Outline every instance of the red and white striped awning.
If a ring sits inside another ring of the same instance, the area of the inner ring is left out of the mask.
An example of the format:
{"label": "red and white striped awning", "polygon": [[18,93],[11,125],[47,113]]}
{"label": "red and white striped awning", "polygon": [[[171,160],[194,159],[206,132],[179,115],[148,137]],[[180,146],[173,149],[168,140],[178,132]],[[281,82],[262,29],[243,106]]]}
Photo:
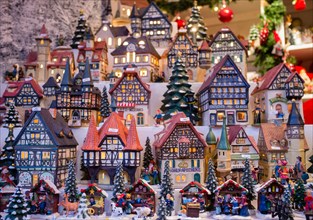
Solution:
{"label": "red and white striped awning", "polygon": [[131,108],[135,107],[135,103],[120,102],[118,102],[117,105],[117,107],[124,108]]}

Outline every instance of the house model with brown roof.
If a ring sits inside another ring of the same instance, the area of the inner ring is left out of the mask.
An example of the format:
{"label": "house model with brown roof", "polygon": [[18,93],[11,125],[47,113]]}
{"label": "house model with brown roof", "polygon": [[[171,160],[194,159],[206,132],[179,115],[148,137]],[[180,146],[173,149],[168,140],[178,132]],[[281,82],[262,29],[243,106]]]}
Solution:
{"label": "house model with brown roof", "polygon": [[[204,172],[205,168],[204,159],[204,152],[207,145],[202,134],[197,131],[189,119],[183,112],[179,112],[166,122],[166,125],[163,130],[155,135],[155,140],[153,144],[156,154],[157,162],[161,170],[163,169],[165,162],[168,160],[170,164],[170,171],[174,184],[174,188],[183,188],[188,183],[192,181],[196,181],[200,183],[204,183]],[[162,177],[162,171],[161,172]]]}

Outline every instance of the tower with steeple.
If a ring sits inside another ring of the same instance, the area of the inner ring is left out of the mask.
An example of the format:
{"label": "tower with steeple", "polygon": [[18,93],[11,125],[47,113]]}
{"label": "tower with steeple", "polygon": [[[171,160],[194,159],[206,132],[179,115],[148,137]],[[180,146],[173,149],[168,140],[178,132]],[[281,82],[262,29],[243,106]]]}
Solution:
{"label": "tower with steeple", "polygon": [[231,147],[229,143],[226,126],[226,118],[224,115],[223,120],[223,122],[221,134],[220,138],[217,144],[217,172],[221,175],[219,176],[225,177],[231,170]]}
{"label": "tower with steeple", "polygon": [[141,26],[142,24],[140,14],[136,6],[136,2],[134,2],[134,5],[133,5],[131,13],[129,17],[131,21],[131,29],[133,36],[140,36],[141,34]]}
{"label": "tower with steeple", "polygon": [[91,61],[93,53],[94,49],[94,39],[95,37],[92,31],[90,26],[88,26],[85,33],[84,40],[86,44],[85,49],[85,57],[90,59]]}
{"label": "tower with steeple", "polygon": [[204,152],[205,158],[205,163],[204,161],[205,171],[205,179],[207,178],[208,166],[209,160],[212,159],[212,160],[215,165],[216,159],[216,146],[217,142],[216,137],[213,132],[211,125],[208,133],[206,137],[207,148],[206,146],[205,150],[205,154]]}
{"label": "tower with steeple", "polygon": [[46,82],[49,77],[49,76],[47,68],[47,64],[50,59],[50,48],[51,40],[46,29],[45,24],[43,24],[40,33],[41,34],[34,39],[36,39],[37,51],[37,63],[38,67],[36,68],[35,79],[38,81],[42,82]]}

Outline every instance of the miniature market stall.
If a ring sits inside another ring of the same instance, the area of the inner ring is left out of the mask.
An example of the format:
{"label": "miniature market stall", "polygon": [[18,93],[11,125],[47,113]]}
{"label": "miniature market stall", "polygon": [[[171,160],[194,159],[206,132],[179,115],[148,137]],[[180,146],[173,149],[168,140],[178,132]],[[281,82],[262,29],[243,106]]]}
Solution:
{"label": "miniature market stall", "polygon": [[0,212],[2,212],[6,209],[8,204],[9,204],[9,200],[12,196],[14,193],[16,188],[12,185],[7,185],[3,187],[0,187]]}
{"label": "miniature market stall", "polygon": [[103,214],[105,210],[104,211],[105,198],[109,197],[108,196],[108,194],[96,184],[89,184],[87,188],[86,189],[82,189],[81,192],[86,194],[87,198],[88,202],[89,200],[88,210],[88,214],[93,215],[101,215]]}
{"label": "miniature market stall", "polygon": [[150,208],[153,213],[156,211],[155,208],[156,207],[155,198],[156,193],[154,189],[144,180],[142,179],[138,179],[130,188],[126,190],[126,194],[127,193],[131,194],[131,199],[133,202],[133,204],[134,208],[146,206]]}
{"label": "miniature market stall", "polygon": [[284,192],[284,186],[280,183],[274,178],[271,178],[271,179],[264,183],[257,189],[258,197],[258,210],[263,214],[267,214],[271,212],[271,206],[272,200],[277,198],[281,198]]}
{"label": "miniature market stall", "polygon": [[247,189],[243,187],[243,186],[236,182],[230,179],[228,180],[218,187],[217,188],[215,191],[215,193],[219,192],[219,195],[224,195],[229,194],[233,196],[241,196],[242,192],[247,192]]}
{"label": "miniature market stall", "polygon": [[35,186],[30,189],[30,192],[34,194],[32,196],[31,198],[32,202],[31,206],[31,210],[34,214],[38,213],[43,214],[50,214],[58,212],[58,208],[59,198],[60,192],[54,184],[54,183],[49,180],[45,180],[41,179]]}

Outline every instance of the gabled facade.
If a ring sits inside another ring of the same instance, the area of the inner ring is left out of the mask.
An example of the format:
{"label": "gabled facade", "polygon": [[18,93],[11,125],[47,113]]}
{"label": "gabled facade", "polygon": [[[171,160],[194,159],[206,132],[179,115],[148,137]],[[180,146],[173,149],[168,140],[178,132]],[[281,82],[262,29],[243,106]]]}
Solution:
{"label": "gabled facade", "polygon": [[13,102],[15,106],[24,107],[40,106],[40,100],[43,96],[43,92],[37,81],[29,77],[25,79],[25,81],[10,82],[7,87],[3,94],[3,98],[5,99],[5,105],[9,107],[9,103]]}
{"label": "gabled facade", "polygon": [[248,111],[249,89],[250,86],[243,75],[229,55],[226,55],[219,63],[212,67],[210,75],[200,88],[197,94],[202,116],[202,125],[212,125],[210,126],[222,125],[223,117],[226,116],[227,125],[244,125],[248,124]]}
{"label": "gabled facade", "polygon": [[44,91],[42,92],[44,92],[44,96],[49,97],[55,97],[56,93],[60,88],[56,81],[54,77],[49,77],[49,78],[46,83],[42,86]]}
{"label": "gabled facade", "polygon": [[99,130],[97,130],[94,117],[92,115],[86,138],[82,147],[84,166],[87,168],[93,182],[98,179],[99,184],[113,184],[114,177],[118,164],[122,163],[125,174],[125,178],[132,183],[135,181],[135,175],[137,167],[140,165],[140,153],[143,149],[140,144],[135,123],[135,119],[133,117],[129,129],[127,129],[123,122],[121,117],[113,111]]}
{"label": "gabled facade", "polygon": [[132,117],[136,118],[136,122],[137,126],[144,126],[149,124],[148,118],[149,110],[149,103],[151,92],[148,84],[144,83],[138,73],[134,71],[130,71],[126,69],[121,78],[116,82],[114,86],[109,92],[111,96],[114,101],[110,101],[116,104],[116,109],[119,113],[121,115],[126,119],[126,124],[130,124],[131,119]]}
{"label": "gabled facade", "polygon": [[263,76],[255,89],[251,93],[255,101],[255,108],[257,103],[261,109],[265,109],[264,114],[261,114],[261,122],[270,122],[275,119],[280,118],[284,122],[286,122],[290,110],[291,104],[292,99],[295,99],[299,110],[302,116],[303,111],[301,98],[303,97],[304,93],[304,82],[301,78],[297,72],[293,73],[283,62],[271,69]]}
{"label": "gabled facade", "polygon": [[159,74],[159,61],[160,57],[158,53],[148,38],[144,36],[138,37],[131,36],[125,39],[120,46],[117,47],[111,54],[114,60],[113,66],[113,70],[118,77],[122,76],[123,71],[128,65],[133,64],[137,67],[139,71],[139,75],[144,82],[151,82],[154,80],[154,76]]}
{"label": "gabled facade", "polygon": [[[90,68],[85,68],[84,72],[76,75],[73,80],[71,76],[71,71],[69,67],[69,61],[67,64],[65,71],[64,76],[61,83],[60,88],[56,93],[56,107],[65,120],[68,122],[68,125],[73,127],[88,126],[91,114],[98,114],[100,106],[101,98],[101,93],[99,89],[93,85],[93,80],[90,72]],[[86,66],[90,67],[88,57],[86,61]]]}
{"label": "gabled facade", "polygon": [[163,130],[155,135],[155,140],[154,144],[158,166],[161,167],[161,177],[165,161],[170,160],[170,170],[175,188],[181,188],[191,181],[196,181],[200,183],[204,183],[204,152],[206,147],[206,144],[202,134],[197,131],[185,114],[180,112],[173,116],[167,123],[167,124]]}
{"label": "gabled facade", "polygon": [[76,147],[78,144],[73,135],[73,134],[60,114],[54,109],[49,110],[45,109],[35,108],[20,132],[16,138],[14,143],[16,168],[18,172],[18,181],[21,186],[25,188],[29,188],[36,185],[40,179],[49,180],[59,187],[63,185],[67,175],[68,163],[71,160],[76,161]]}
{"label": "gabled facade", "polygon": [[227,55],[229,55],[236,64],[238,68],[242,73],[245,78],[246,78],[247,70],[246,62],[247,56],[247,52],[245,47],[235,35],[229,28],[223,28],[218,32],[217,32],[211,41],[209,45],[211,47],[212,51],[212,66],[216,65],[217,64]]}

